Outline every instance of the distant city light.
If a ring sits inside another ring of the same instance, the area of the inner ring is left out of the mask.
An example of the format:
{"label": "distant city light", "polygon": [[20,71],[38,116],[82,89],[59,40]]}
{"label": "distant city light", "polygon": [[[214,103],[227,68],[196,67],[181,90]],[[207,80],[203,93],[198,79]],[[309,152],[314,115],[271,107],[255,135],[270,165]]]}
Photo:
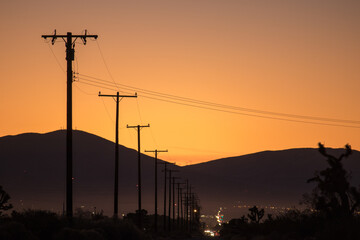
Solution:
{"label": "distant city light", "polygon": [[220,209],[215,217],[217,218],[217,221],[219,225],[220,227],[224,221],[224,216],[225,215],[221,214],[222,209],[220,206]]}
{"label": "distant city light", "polygon": [[215,235],[216,234],[212,231],[208,229],[207,229],[205,230],[204,231],[205,235],[208,236],[214,237]]}

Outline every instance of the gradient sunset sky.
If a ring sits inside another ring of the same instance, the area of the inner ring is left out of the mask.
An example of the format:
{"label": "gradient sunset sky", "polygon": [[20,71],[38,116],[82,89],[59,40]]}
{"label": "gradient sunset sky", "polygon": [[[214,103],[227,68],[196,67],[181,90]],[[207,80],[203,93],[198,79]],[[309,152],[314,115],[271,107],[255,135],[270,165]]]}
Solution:
{"label": "gradient sunset sky", "polygon": [[[76,44],[73,68],[79,75],[73,85],[73,129],[82,130],[114,141],[115,117],[115,102],[111,99],[97,97],[99,90],[104,94],[114,94],[117,90],[124,94],[135,93],[129,86],[171,95],[220,104],[229,108],[204,105],[200,107],[215,108],[221,111],[188,106],[198,104],[157,96],[165,101],[156,100],[138,91],[138,99],[124,99],[120,104],[120,144],[137,149],[137,135],[133,129],[127,129],[126,125],[148,124],[152,126],[142,130],[142,150],[168,149],[169,153],[160,154],[160,158],[182,165],[261,151],[305,147],[316,147],[319,141],[330,147],[343,147],[347,142],[355,149],[360,149],[360,44],[360,0],[159,0],[127,1],[91,0],[75,1],[1,0],[0,5],[0,70],[1,76],[0,113],[0,136],[32,132],[46,133],[66,127],[66,76],[65,45],[59,38],[54,45],[40,37],[44,34],[52,34],[55,28],[58,34],[82,34],[86,28],[89,34],[98,34],[99,38],[95,42],[89,39],[85,47],[80,41]],[[107,89],[89,85],[95,78],[108,81]],[[316,120],[312,117],[350,120],[354,122]],[[229,106],[269,112],[273,114],[235,109]],[[281,113],[302,116],[298,118],[274,113]]]}

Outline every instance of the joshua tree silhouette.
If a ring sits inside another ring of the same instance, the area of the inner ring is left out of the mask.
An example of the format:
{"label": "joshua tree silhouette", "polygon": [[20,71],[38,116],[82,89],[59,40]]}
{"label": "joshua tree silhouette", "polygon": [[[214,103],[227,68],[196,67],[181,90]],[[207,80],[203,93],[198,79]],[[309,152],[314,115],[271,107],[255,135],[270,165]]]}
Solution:
{"label": "joshua tree silhouette", "polygon": [[347,157],[352,153],[351,146],[347,144],[345,147],[345,153],[342,154],[337,158],[327,153],[325,147],[319,142],[319,152],[326,157],[329,167],[319,172],[316,172],[314,177],[306,181],[309,182],[314,182],[318,184],[313,190],[311,195],[305,195],[304,197],[305,203],[309,205],[320,213],[327,217],[347,217],[352,216],[359,207],[360,203],[360,192],[354,187],[350,186],[349,180],[350,176],[343,167],[342,160]]}
{"label": "joshua tree silhouette", "polygon": [[248,214],[248,217],[252,223],[259,223],[262,218],[263,218],[264,214],[264,209],[259,210],[255,205],[254,207],[250,208],[249,207],[250,214]]}

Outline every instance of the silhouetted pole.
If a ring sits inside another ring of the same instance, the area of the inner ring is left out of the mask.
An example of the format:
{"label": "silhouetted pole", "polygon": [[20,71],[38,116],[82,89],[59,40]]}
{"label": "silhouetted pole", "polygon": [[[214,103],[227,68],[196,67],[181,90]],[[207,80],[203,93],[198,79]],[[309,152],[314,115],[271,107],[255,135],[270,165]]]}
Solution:
{"label": "silhouetted pole", "polygon": [[139,228],[142,229],[142,225],[141,206],[141,161],[140,142],[140,130],[145,127],[150,127],[149,123],[148,125],[142,125],[144,126],[139,125],[135,126],[128,126],[127,124],[127,128],[133,128],[137,129],[138,137],[138,212],[138,220]]}
{"label": "silhouetted pole", "polygon": [[172,170],[168,170],[169,174],[169,201],[168,216],[168,230],[170,233],[171,229],[171,176]]}
{"label": "silhouetted pole", "polygon": [[173,193],[173,201],[172,205],[173,211],[173,217],[172,224],[174,230],[176,216],[175,215],[175,180],[180,178],[178,177],[172,177],[172,181],[173,187],[172,185],[173,191],[172,189]]}
{"label": "silhouetted pole", "polygon": [[177,193],[178,197],[177,204],[177,228],[180,229],[180,223],[179,225],[180,219],[180,182],[178,182],[177,185],[178,185],[177,188]]}
{"label": "silhouetted pole", "polygon": [[193,221],[193,216],[194,212],[193,203],[194,193],[191,193],[190,196],[190,231],[192,231]]}
{"label": "silhouetted pole", "polygon": [[101,92],[100,91],[98,97],[112,97],[112,98],[116,97],[116,124],[115,129],[116,127],[115,134],[115,167],[114,194],[114,218],[118,218],[118,182],[119,162],[119,113],[119,102],[125,97],[137,97],[137,95],[119,95],[118,91],[116,95],[107,95],[101,94]]}
{"label": "silhouetted pole", "polygon": [[154,224],[155,232],[156,234],[157,230],[157,220],[158,216],[157,207],[157,156],[158,152],[168,152],[168,150],[159,150],[155,149],[157,150],[149,150],[151,151],[145,150],[145,152],[155,152],[155,217],[154,221],[155,225]]}
{"label": "silhouetted pole", "polygon": [[[182,191],[180,190],[182,190],[180,186],[182,184],[183,184],[185,183],[177,182],[178,197],[177,212],[177,226],[179,230],[180,228],[180,220],[183,217],[181,215],[181,218],[180,217],[180,208],[182,212]],[[182,213],[181,214],[182,215]]]}
{"label": "silhouetted pole", "polygon": [[180,204],[181,202],[180,206],[181,210],[180,208],[180,215],[181,213],[180,220],[180,226],[182,230],[183,226],[183,197],[182,188],[180,188]]}
{"label": "silhouetted pole", "polygon": [[187,230],[189,225],[187,224],[189,223],[188,220],[188,201],[189,191],[189,187],[188,178],[186,181],[186,191],[185,204],[185,208],[186,212],[185,215],[186,221],[185,219],[186,228]]}
{"label": "silhouetted pole", "polygon": [[171,209],[172,205],[171,200],[172,190],[171,192],[172,178],[172,172],[179,172],[179,170],[168,170],[169,174],[169,205],[168,214],[169,214],[168,221],[168,230],[171,231]]}
{"label": "silhouetted pole", "polygon": [[164,215],[163,224],[163,228],[165,232],[166,230],[166,198],[167,192],[166,194],[167,184],[167,164],[170,164],[167,162],[163,162],[164,166],[164,171],[163,169],[164,175],[164,212],[163,217]]}
{"label": "silhouetted pole", "polygon": [[73,36],[71,32],[67,32],[67,35],[57,35],[55,30],[53,35],[42,35],[42,38],[46,39],[48,38],[52,38],[52,44],[54,45],[56,39],[61,38],[64,40],[66,48],[67,72],[67,121],[66,144],[66,199],[66,215],[71,218],[73,215],[73,187],[72,189],[73,172],[72,163],[73,165],[72,142],[72,85],[73,79],[72,62],[74,59],[75,52],[74,48],[76,39],[81,38],[85,46],[86,44],[86,38],[92,38],[97,39],[98,35],[87,35],[87,30],[85,30],[85,35],[74,35]]}
{"label": "silhouetted pole", "polygon": [[188,221],[189,225],[189,229],[190,233],[192,229],[191,230],[192,224],[192,218],[191,220],[192,216],[192,203],[191,205],[192,197],[192,190],[191,192],[192,187],[190,185],[189,187],[188,203],[189,212]]}

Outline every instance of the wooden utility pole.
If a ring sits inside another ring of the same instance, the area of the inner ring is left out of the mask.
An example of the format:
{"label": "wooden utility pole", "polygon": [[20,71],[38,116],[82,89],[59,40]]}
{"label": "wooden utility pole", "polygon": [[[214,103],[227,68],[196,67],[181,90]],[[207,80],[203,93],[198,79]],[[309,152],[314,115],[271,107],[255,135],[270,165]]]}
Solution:
{"label": "wooden utility pole", "polygon": [[[186,183],[177,182],[178,197],[177,212],[177,226],[179,230],[180,228],[180,221],[182,218],[182,189],[180,186],[181,184],[185,184]],[[181,211],[181,215],[180,213]]]}
{"label": "wooden utility pole", "polygon": [[139,228],[142,229],[142,216],[141,209],[142,211],[141,204],[141,158],[140,139],[140,130],[145,127],[150,127],[150,124],[146,125],[140,126],[142,125],[131,126],[127,125],[127,128],[134,128],[137,130],[138,136],[138,220]]}
{"label": "wooden utility pole", "polygon": [[173,201],[172,205],[173,211],[173,217],[172,224],[174,230],[175,228],[175,218],[176,220],[175,211],[175,189],[176,191],[175,184],[175,180],[177,179],[181,179],[178,177],[172,177],[172,181],[173,187],[172,185],[173,191]]}
{"label": "wooden utility pole", "polygon": [[76,39],[80,38],[85,46],[88,38],[92,38],[97,39],[99,35],[87,35],[87,29],[84,35],[72,35],[71,31],[64,35],[57,35],[55,30],[53,35],[42,35],[42,38],[46,39],[51,37],[53,46],[57,38],[61,38],[65,42],[66,50],[67,72],[67,121],[66,144],[66,214],[70,219],[73,215],[73,189],[72,185],[73,175],[73,164],[72,135],[72,84],[73,80],[72,61],[74,60],[75,50],[74,50]]}
{"label": "wooden utility pole", "polygon": [[168,230],[171,231],[171,205],[172,205],[171,201],[171,197],[172,191],[171,190],[172,186],[171,188],[172,182],[172,172],[179,172],[179,170],[168,170],[169,174],[169,201],[168,218]]}
{"label": "wooden utility pole", "polygon": [[189,213],[188,211],[188,218],[187,216],[188,222],[188,228],[191,233],[192,221],[192,206],[191,201],[192,203],[192,187],[190,184],[188,194],[187,204]]}
{"label": "wooden utility pole", "polygon": [[188,229],[189,224],[187,223],[189,223],[188,220],[188,211],[189,207],[188,209],[189,193],[189,187],[188,178],[186,181],[186,193],[185,197],[186,195],[185,200],[185,226],[186,226],[185,229]]}
{"label": "wooden utility pole", "polygon": [[158,163],[157,159],[158,152],[168,152],[168,150],[160,150],[154,149],[156,150],[145,150],[145,152],[155,152],[155,183],[155,216],[154,223],[155,233],[157,233],[157,220],[158,216],[157,207],[157,176],[157,165]]}
{"label": "wooden utility pole", "polygon": [[164,211],[163,218],[164,216],[163,223],[163,228],[165,232],[167,228],[166,227],[166,198],[167,192],[166,194],[167,184],[167,173],[168,169],[167,168],[167,164],[170,164],[167,162],[163,162],[164,166],[164,171],[163,169],[164,175]]}
{"label": "wooden utility pole", "polygon": [[115,98],[116,96],[116,116],[115,137],[115,167],[114,194],[114,216],[113,216],[115,219],[118,218],[118,183],[119,163],[119,102],[123,99],[121,98],[130,97],[135,98],[137,97],[136,93],[135,95],[119,95],[118,91],[116,95],[107,95],[101,94],[101,92],[100,91],[98,97],[110,97]]}

